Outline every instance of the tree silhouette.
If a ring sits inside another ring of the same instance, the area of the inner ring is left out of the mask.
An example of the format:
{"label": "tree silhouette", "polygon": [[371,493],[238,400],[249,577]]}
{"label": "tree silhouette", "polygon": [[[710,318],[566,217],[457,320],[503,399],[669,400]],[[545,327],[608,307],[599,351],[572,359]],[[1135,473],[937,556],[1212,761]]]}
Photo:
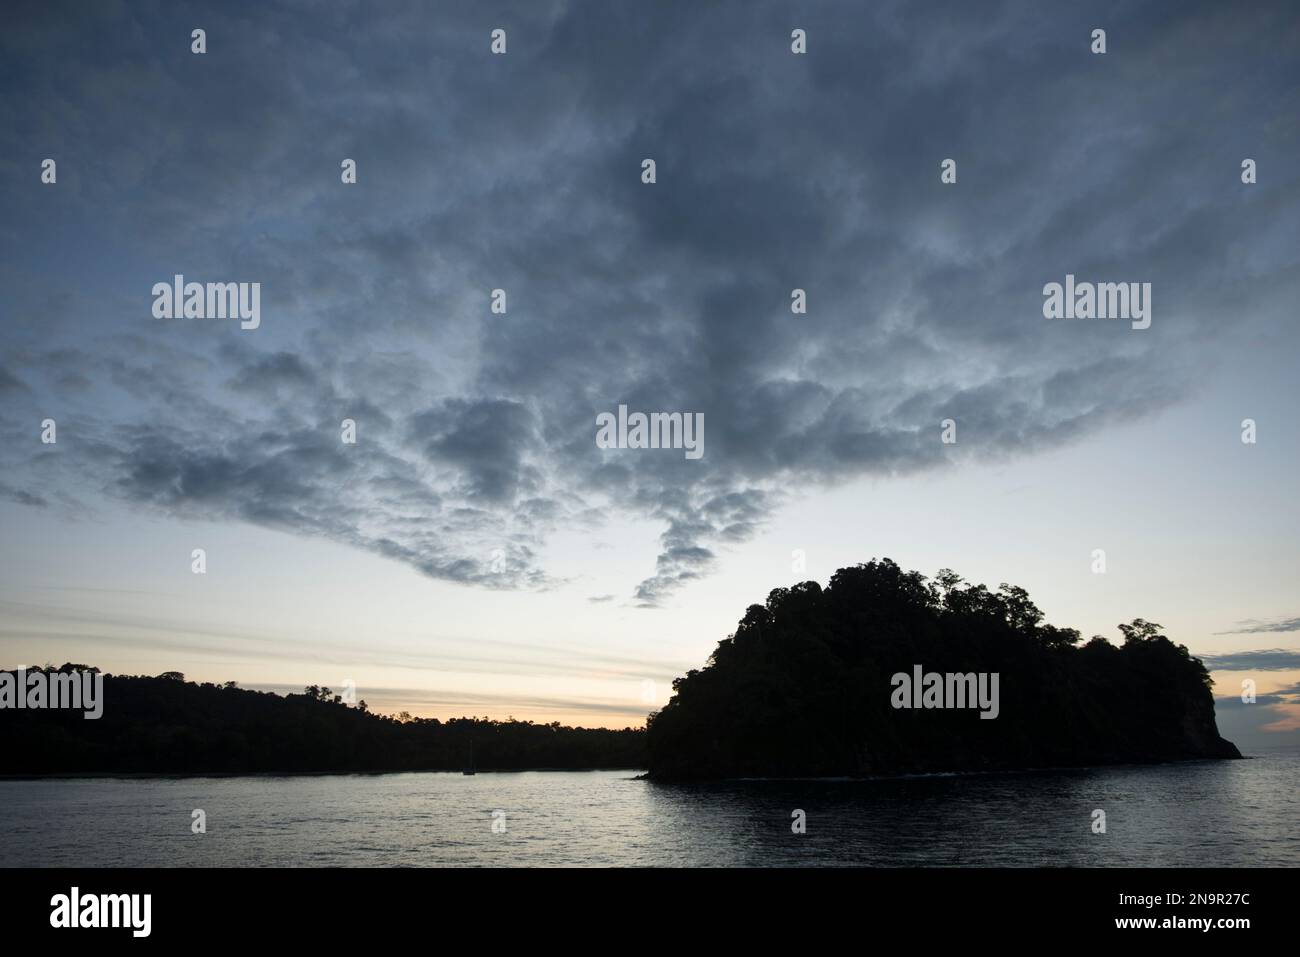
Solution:
{"label": "tree silhouette", "polygon": [[[995,593],[944,568],[931,580],[885,559],[838,570],[824,589],[812,581],[773,590],[764,605],[749,606],[734,633],[720,641],[705,666],[673,681],[673,698],[647,721],[650,771],[657,778],[832,775],[1055,766],[1202,757],[1240,757],[1235,747],[1218,735],[1208,672],[1186,649],[1161,635],[1159,626],[1141,619],[1119,627],[1125,641],[1120,648],[1096,636],[1080,648],[1080,632],[1043,623],[1044,616],[1023,588],[1003,583]],[[891,675],[910,672],[918,664],[927,672],[999,674],[1001,706],[996,720],[982,720],[967,709],[902,710],[891,707]]]}
{"label": "tree silhouette", "polygon": [[[372,713],[364,701],[350,708],[329,688],[310,684],[302,694],[279,695],[240,689],[233,683],[189,683],[176,671],[156,677],[104,675],[103,716],[88,722],[77,709],[7,709],[0,724],[0,774],[265,772],[425,770],[462,770],[467,742],[473,737],[476,766],[481,770],[553,768],[645,768],[644,729],[608,730],[472,718],[438,719],[415,718],[404,712],[396,718]],[[58,670],[78,670],[70,664]]]}

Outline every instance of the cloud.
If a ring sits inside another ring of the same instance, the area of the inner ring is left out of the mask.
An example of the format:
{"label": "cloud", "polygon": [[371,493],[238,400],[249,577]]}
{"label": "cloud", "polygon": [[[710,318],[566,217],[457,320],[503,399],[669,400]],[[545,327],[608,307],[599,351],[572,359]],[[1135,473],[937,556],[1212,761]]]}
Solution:
{"label": "cloud", "polygon": [[0,394],[11,392],[25,391],[28,387],[16,376],[0,365]]}
{"label": "cloud", "polygon": [[1200,655],[1201,660],[1210,671],[1274,671],[1300,669],[1300,650],[1290,649],[1270,649],[1268,650],[1244,651],[1218,655]]}
{"label": "cloud", "polygon": [[1297,704],[1290,699],[1300,694],[1300,690],[1296,686],[1267,694],[1257,694],[1253,702],[1243,702],[1240,695],[1221,697],[1215,697],[1215,708],[1221,711],[1226,710],[1251,709],[1258,707]]}
{"label": "cloud", "polygon": [[[315,12],[308,30],[296,5],[264,4],[251,14],[204,10],[210,53],[160,56],[176,39],[109,6],[69,22],[35,6],[0,40],[13,119],[0,132],[0,157],[28,156],[35,142],[61,154],[58,193],[35,189],[17,159],[3,160],[0,260],[19,282],[0,346],[23,364],[0,378],[7,404],[63,407],[59,456],[41,456],[19,430],[5,431],[0,458],[12,486],[57,503],[105,495],[159,511],[260,524],[364,548],[441,579],[488,587],[547,588],[559,582],[539,557],[554,530],[625,516],[661,522],[660,546],[628,593],[650,608],[710,574],[792,495],[866,476],[892,476],[1035,453],[1168,407],[1196,388],[1223,338],[1289,308],[1296,295],[1286,203],[1248,203],[1222,188],[1224,157],[1203,148],[1202,130],[1225,142],[1246,129],[1259,156],[1288,156],[1282,4],[1123,10],[1112,22],[1144,54],[1105,71],[1084,50],[1085,25],[1045,21],[1031,2],[978,11],[954,2],[939,17],[904,4],[810,7],[804,15],[812,53],[792,56],[785,4],[521,4],[509,8],[510,54],[492,58],[479,15],[412,2],[391,4],[377,20],[343,7]],[[1065,276],[1154,282],[1156,314],[1147,334],[1109,323],[1050,324],[1041,317],[1041,286]],[[172,274],[262,283],[262,327],[151,319],[149,289]],[[676,451],[596,449],[594,417],[625,403],[633,410],[702,412],[706,454],[692,462]],[[939,161],[958,157],[959,185],[939,183]],[[358,159],[357,185],[339,183],[341,158]],[[789,312],[794,287],[808,291],[808,315]],[[508,291],[508,314],[489,312],[493,288]],[[342,418],[357,421],[357,445],[340,444]],[[658,183],[640,183],[644,157],[658,160]],[[944,418],[958,422],[957,445],[938,441]],[[58,274],[45,263],[49,249],[65,250]],[[1204,35],[1216,36],[1216,57],[1199,56]],[[1251,249],[1249,264],[1222,250]]]}
{"label": "cloud", "polygon": [[22,505],[40,508],[50,505],[48,500],[38,495],[25,490],[12,487],[6,483],[0,482],[0,497],[4,498]]}
{"label": "cloud", "polygon": [[[405,709],[419,715],[444,718],[468,716],[484,716],[503,721],[510,715],[524,713],[554,719],[582,717],[584,726],[627,727],[643,727],[649,707],[625,700],[592,698],[572,698],[483,693],[434,689],[384,688],[357,688],[358,699],[365,701],[371,712],[395,714]],[[246,689],[283,695],[302,693],[302,686],[271,684],[248,684]]]}
{"label": "cloud", "polygon": [[1300,731],[1300,703],[1277,695],[1259,695],[1254,703],[1246,704],[1237,697],[1215,698],[1216,716],[1221,734],[1238,745],[1248,756],[1252,748],[1294,744],[1295,732]]}
{"label": "cloud", "polygon": [[1236,629],[1214,633],[1222,635],[1237,634],[1253,634],[1291,632],[1300,631],[1300,617],[1286,619],[1278,619],[1271,621],[1263,621],[1250,619],[1238,622]]}
{"label": "cloud", "polygon": [[315,384],[316,375],[299,356],[283,351],[263,357],[258,357],[241,368],[231,383],[232,388],[242,391],[251,391],[264,396],[272,396],[282,389],[306,389]]}
{"label": "cloud", "polygon": [[521,402],[505,399],[456,399],[444,400],[435,408],[413,415],[410,420],[411,440],[423,450],[428,461],[435,466],[450,466],[456,473],[456,480],[466,498],[499,502],[515,502],[521,495],[535,493],[542,488],[540,472],[527,463],[528,458],[539,451],[536,427],[531,410]]}
{"label": "cloud", "polygon": [[[312,640],[310,658],[321,664],[354,668],[376,665],[432,674],[452,672],[493,676],[546,674],[581,679],[624,680],[633,686],[648,678],[666,683],[688,669],[690,661],[591,651],[563,645],[493,639],[459,639],[440,634],[438,642],[427,642],[417,650],[375,642],[361,648],[335,642]],[[7,622],[0,625],[0,637],[8,642],[37,639],[47,646],[50,641],[112,649],[148,649],[166,656],[196,656],[213,661],[228,661],[236,668],[250,660],[301,662],[304,646],[283,636],[235,629],[209,630],[187,621],[139,614],[120,614],[40,603],[0,601]]]}

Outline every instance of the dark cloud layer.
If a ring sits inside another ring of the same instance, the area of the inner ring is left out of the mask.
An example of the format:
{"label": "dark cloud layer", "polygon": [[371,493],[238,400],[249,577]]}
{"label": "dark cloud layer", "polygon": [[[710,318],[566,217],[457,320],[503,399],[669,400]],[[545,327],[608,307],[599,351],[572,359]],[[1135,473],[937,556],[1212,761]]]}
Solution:
{"label": "dark cloud layer", "polygon": [[1201,660],[1209,670],[1247,671],[1280,671],[1300,669],[1300,650],[1290,649],[1269,649],[1254,651],[1245,651],[1219,655],[1202,655]]}
{"label": "dark cloud layer", "polygon": [[1224,635],[1229,634],[1257,634],[1291,632],[1300,631],[1300,617],[1284,619],[1278,619],[1271,621],[1264,621],[1252,619],[1239,622],[1234,629],[1215,633]]}
{"label": "dark cloud layer", "polygon": [[[1035,4],[816,4],[527,3],[497,7],[271,3],[237,11],[184,5],[18,5],[0,42],[8,120],[0,132],[1,276],[10,320],[1,328],[5,495],[28,504],[110,495],[156,510],[246,521],[353,544],[448,580],[508,588],[555,584],[538,556],[551,531],[627,514],[661,522],[660,548],[628,594],[647,607],[706,575],[790,495],[864,475],[903,475],[971,458],[1028,454],[1160,409],[1184,397],[1215,357],[1217,337],[1286,314],[1298,295],[1294,230],[1295,14],[1286,4],[1105,5],[1086,14]],[[1153,283],[1153,328],[1135,333],[1124,323],[1047,323],[1040,289],[1065,276]],[[178,273],[201,280],[262,282],[262,328],[150,318],[148,289]],[[596,449],[594,417],[623,403],[633,410],[703,412],[706,455]],[[33,445],[31,423],[47,413],[61,420],[58,453]],[[1268,173],[1244,190],[1236,170],[1248,154]],[[1112,52],[1090,55],[1088,32],[1104,22]],[[58,186],[38,184],[39,161],[58,158]],[[489,55],[488,32],[508,28],[509,54]],[[789,53],[791,27],[808,29],[809,55]],[[208,55],[188,52],[194,25],[208,30]],[[943,158],[959,160],[958,185],[938,182]],[[358,184],[339,184],[342,158],[358,160]],[[807,289],[808,315],[789,312],[792,288]],[[507,315],[488,311],[493,288],[508,291]],[[642,158],[657,159],[658,183],[640,183]],[[957,421],[958,444],[940,444],[940,421]],[[357,445],[340,443],[342,419],[357,421]]]}

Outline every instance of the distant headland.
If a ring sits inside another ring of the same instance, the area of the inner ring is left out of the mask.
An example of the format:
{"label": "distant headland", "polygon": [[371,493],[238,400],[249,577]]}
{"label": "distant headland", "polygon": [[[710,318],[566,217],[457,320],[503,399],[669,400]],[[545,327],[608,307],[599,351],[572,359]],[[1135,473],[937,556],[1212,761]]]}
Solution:
{"label": "distant headland", "polygon": [[1119,647],[1098,636],[1081,645],[1079,631],[1047,625],[1024,589],[1004,584],[996,591],[967,583],[946,568],[932,580],[885,559],[838,570],[825,589],[812,581],[772,591],[764,605],[751,605],[734,634],[720,642],[706,666],[674,681],[672,700],[648,720],[649,777],[660,780],[772,777],[862,776],[940,772],[985,771],[1242,757],[1237,748],[1218,734],[1209,674],[1199,659],[1161,634],[1161,626],[1140,619],[1119,627],[1124,639]]}
{"label": "distant headland", "polygon": [[[26,693],[21,707],[15,698],[0,708],[0,775],[213,774],[564,769],[645,769],[644,729],[590,729],[523,721],[470,718],[436,719],[371,713],[362,700],[352,705],[330,689],[310,685],[303,693],[285,695],[242,689],[235,684],[194,683],[175,671],[156,676],[103,675],[88,666],[69,663],[57,668],[1,671],[12,690],[20,677]],[[82,689],[99,688],[90,708]]]}

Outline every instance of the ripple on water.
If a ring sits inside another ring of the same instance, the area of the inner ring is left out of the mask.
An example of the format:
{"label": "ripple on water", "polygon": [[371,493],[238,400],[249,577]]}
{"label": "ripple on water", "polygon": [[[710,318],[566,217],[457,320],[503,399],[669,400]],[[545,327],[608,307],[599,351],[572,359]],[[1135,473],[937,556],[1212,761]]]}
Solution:
{"label": "ripple on water", "polygon": [[[323,864],[346,866],[522,865],[895,866],[1221,866],[1300,865],[1300,751],[1276,751],[1248,761],[1032,772],[1001,775],[934,775],[877,780],[760,780],[670,786],[637,779],[627,771],[483,773],[468,782],[460,774],[428,774],[0,781],[0,864],[60,866],[217,866]],[[192,809],[207,810],[207,834],[190,833]],[[1092,834],[1092,812],[1099,807],[1107,812],[1107,834]],[[792,833],[792,810],[806,812],[807,833]],[[506,811],[506,832],[493,833],[493,811]]]}

